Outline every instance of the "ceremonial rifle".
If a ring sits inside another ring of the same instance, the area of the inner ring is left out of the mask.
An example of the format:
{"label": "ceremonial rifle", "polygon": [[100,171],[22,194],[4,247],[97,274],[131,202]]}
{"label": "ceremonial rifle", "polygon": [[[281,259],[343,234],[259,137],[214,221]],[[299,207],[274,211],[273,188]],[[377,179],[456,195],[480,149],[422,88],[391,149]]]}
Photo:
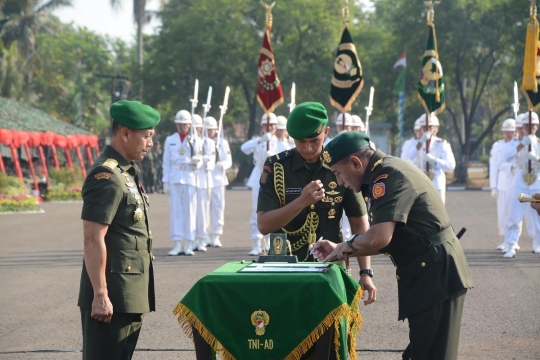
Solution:
{"label": "ceremonial rifle", "polygon": [[[206,118],[211,106],[212,86],[209,86],[207,97],[207,102],[203,106],[203,119],[202,142],[202,146],[201,144],[203,156],[208,156],[211,154],[207,154],[207,150],[205,146],[208,146],[207,141],[208,143],[207,128],[207,123]],[[211,195],[211,189],[209,184],[210,182],[210,172],[206,170],[207,180],[207,187],[208,199]],[[205,166],[207,169],[207,164]]]}
{"label": "ceremonial rifle", "polygon": [[370,89],[370,94],[368,106],[364,109],[366,109],[366,114],[365,131],[368,136],[370,135],[369,126],[369,118],[372,112],[373,108],[373,107],[374,87],[372,85]]}
{"label": "ceremonial rifle", "polygon": [[289,106],[290,114],[294,109],[296,105],[295,100],[296,89],[294,81],[292,84],[291,93],[291,103],[287,106]]}
{"label": "ceremonial rifle", "polygon": [[230,90],[229,86],[227,86],[225,92],[223,104],[219,106],[220,108],[220,116],[218,126],[218,130],[216,146],[216,152],[219,159],[219,151],[221,147],[223,140],[223,118],[225,113],[226,113],[228,105],[228,101]]}

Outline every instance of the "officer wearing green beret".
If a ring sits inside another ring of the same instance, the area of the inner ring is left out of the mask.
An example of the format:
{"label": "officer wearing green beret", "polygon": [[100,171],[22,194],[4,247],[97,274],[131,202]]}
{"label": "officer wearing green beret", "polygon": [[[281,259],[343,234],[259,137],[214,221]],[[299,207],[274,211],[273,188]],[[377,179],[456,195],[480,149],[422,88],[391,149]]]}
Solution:
{"label": "officer wearing green beret", "polygon": [[[261,175],[258,202],[258,226],[261,233],[284,232],[291,243],[292,252],[302,261],[313,261],[313,257],[309,253],[308,246],[321,237],[339,243],[343,242],[341,231],[341,218],[344,210],[349,218],[353,232],[357,234],[363,234],[369,228],[365,203],[361,197],[345,187],[338,184],[335,177],[321,159],[324,139],[329,130],[327,112],[322,104],[314,102],[306,102],[296,106],[287,119],[287,129],[294,142],[296,147],[267,158]],[[369,294],[366,305],[376,300],[376,289],[372,282],[369,256],[363,256],[358,259],[361,270],[365,270],[361,277],[360,283]]]}
{"label": "officer wearing green beret", "polygon": [[380,151],[376,151],[369,146],[369,136],[363,133],[347,132],[337,136],[324,148],[323,159],[335,175],[339,184],[364,195],[367,200],[371,227],[364,235],[356,236],[346,243],[337,245],[328,241],[320,241],[313,245],[315,259],[322,261],[330,261],[351,256],[384,254],[390,256],[396,267],[396,277],[398,281],[399,320],[408,319],[410,344],[404,355],[404,359],[444,360],[457,359],[462,310],[467,289],[472,288],[473,283],[463,250],[451,226],[450,220],[443,203],[434,185],[424,173],[412,164],[402,159],[386,155]]}
{"label": "officer wearing green beret", "polygon": [[155,310],[155,302],[152,257],[152,239],[148,216],[148,199],[139,180],[139,169],[133,161],[142,159],[152,146],[154,127],[160,122],[160,114],[152,108],[139,102],[125,100],[114,103],[109,110],[112,118],[112,140],[89,170],[82,189],[83,205],[81,217],[83,221],[84,255],[78,303],[81,313],[83,340],[83,360],[97,359],[131,359],[142,327],[143,314]]}

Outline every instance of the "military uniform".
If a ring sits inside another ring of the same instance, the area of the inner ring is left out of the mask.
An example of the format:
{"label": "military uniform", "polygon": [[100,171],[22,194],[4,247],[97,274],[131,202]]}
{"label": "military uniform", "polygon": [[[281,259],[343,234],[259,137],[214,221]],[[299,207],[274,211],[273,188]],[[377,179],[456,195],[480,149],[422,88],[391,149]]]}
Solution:
{"label": "military uniform", "polygon": [[[368,215],[371,226],[387,222],[396,222],[390,243],[378,251],[390,257],[396,267],[396,278],[398,282],[399,320],[408,319],[410,331],[410,353],[403,358],[422,359],[456,359],[463,303],[467,289],[473,287],[473,283],[464,253],[451,225],[449,217],[435,187],[419,169],[407,161],[376,151],[367,164],[362,178],[361,191],[368,203]],[[342,147],[359,139],[344,134],[339,136],[326,147],[323,156],[330,166],[367,145],[369,140],[367,136],[361,138],[358,146],[351,145],[350,152]]]}
{"label": "military uniform", "polygon": [[295,148],[268,158],[264,166],[263,173],[261,177],[257,211],[271,211],[284,206],[300,196],[303,188],[311,181],[320,180],[325,187],[326,198],[303,210],[282,229],[276,229],[272,232],[285,232],[290,243],[293,253],[301,261],[313,261],[313,257],[309,255],[308,246],[322,236],[325,239],[338,243],[343,241],[341,233],[341,219],[344,210],[348,216],[360,217],[366,214],[365,204],[362,198],[351,190],[338,185],[334,174],[320,162],[308,165]]}
{"label": "military uniform", "polygon": [[223,233],[224,221],[225,199],[225,190],[227,185],[229,184],[226,172],[232,167],[232,157],[228,141],[226,139],[222,138],[216,146],[216,165],[212,172],[213,184],[210,202],[210,226],[209,230],[210,238],[210,245],[216,247],[221,247],[220,237]]}
{"label": "military uniform", "polygon": [[[153,271],[152,236],[149,225],[149,203],[139,179],[139,169],[133,161],[129,162],[110,146],[107,146],[89,170],[82,189],[83,204],[81,217],[83,220],[108,225],[104,240],[106,248],[106,260],[104,274],[106,281],[108,296],[113,307],[113,315],[110,323],[101,322],[91,317],[94,290],[84,260],[82,269],[78,302],[81,312],[83,339],[83,358],[87,360],[96,359],[130,359],[135,349],[142,323],[143,314],[155,310],[155,300]],[[120,123],[120,115],[113,111],[113,107],[123,108],[125,104],[141,104],[137,102],[116,103],[111,109],[111,116]],[[152,122],[152,127],[159,122],[159,115],[157,121]],[[144,122],[139,126],[145,126]]]}
{"label": "military uniform", "polygon": [[211,189],[214,187],[212,173],[215,167],[215,159],[216,153],[215,142],[211,139],[205,138],[200,141],[203,157],[202,166],[198,169],[197,202],[196,236],[197,249],[200,251],[206,251],[206,245],[210,240],[208,235],[209,223],[210,201]]}

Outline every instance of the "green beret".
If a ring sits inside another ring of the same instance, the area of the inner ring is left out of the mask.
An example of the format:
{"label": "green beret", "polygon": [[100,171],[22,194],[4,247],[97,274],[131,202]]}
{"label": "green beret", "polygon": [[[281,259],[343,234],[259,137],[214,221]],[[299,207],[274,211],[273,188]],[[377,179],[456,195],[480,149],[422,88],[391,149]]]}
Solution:
{"label": "green beret", "polygon": [[287,130],[289,134],[293,139],[300,140],[317,136],[323,132],[328,122],[327,112],[324,106],[317,102],[304,102],[304,103],[297,105],[290,114],[287,121]]}
{"label": "green beret", "polygon": [[145,105],[138,101],[121,100],[112,104],[110,108],[110,115],[115,122],[128,128],[137,130],[154,128],[160,121],[160,113],[148,105]]}
{"label": "green beret", "polygon": [[362,148],[370,144],[370,139],[368,135],[361,132],[347,131],[339,134],[324,147],[323,156],[323,162],[330,167],[350,155],[356,152]]}

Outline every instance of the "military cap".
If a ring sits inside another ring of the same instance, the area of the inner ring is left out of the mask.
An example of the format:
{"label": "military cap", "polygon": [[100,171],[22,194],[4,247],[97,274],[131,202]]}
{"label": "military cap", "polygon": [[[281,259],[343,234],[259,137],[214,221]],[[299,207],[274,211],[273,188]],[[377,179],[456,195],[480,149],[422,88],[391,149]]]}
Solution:
{"label": "military cap", "polygon": [[160,121],[160,115],[158,111],[149,106],[137,101],[122,100],[112,104],[109,111],[112,118],[115,122],[128,128],[137,130],[154,128]]}
{"label": "military cap", "polygon": [[501,131],[507,131],[512,132],[516,130],[516,122],[514,119],[510,118],[504,120],[501,127]]}
{"label": "military cap", "polygon": [[349,131],[351,132],[344,132],[339,134],[324,147],[323,156],[323,162],[330,167],[350,155],[370,144],[370,139],[367,134],[360,132]]}
{"label": "military cap", "polygon": [[327,112],[324,106],[317,102],[305,102],[296,106],[289,116],[287,122],[287,130],[289,134],[293,139],[300,140],[317,136],[323,132],[328,122]]}

